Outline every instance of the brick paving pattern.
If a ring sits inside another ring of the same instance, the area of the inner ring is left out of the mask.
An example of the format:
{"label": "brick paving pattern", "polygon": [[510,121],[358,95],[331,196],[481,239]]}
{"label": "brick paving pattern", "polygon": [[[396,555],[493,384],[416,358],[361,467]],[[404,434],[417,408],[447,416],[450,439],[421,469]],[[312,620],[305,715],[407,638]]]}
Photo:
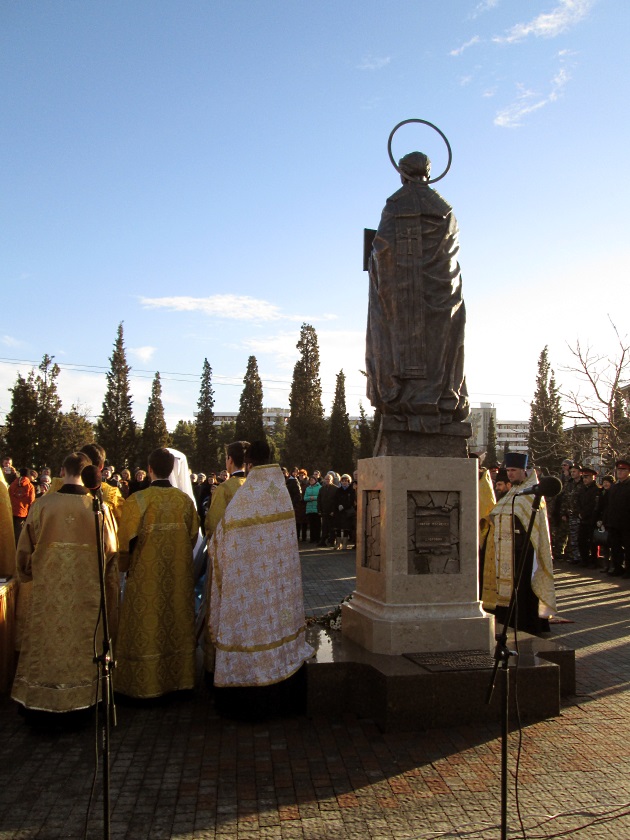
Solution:
{"label": "brick paving pattern", "polygon": [[[214,711],[211,690],[201,683],[190,698],[142,707],[118,706],[118,726],[112,731],[112,836],[114,840],[150,838],[268,840],[327,840],[335,838],[378,840],[499,837],[500,726],[472,726],[413,733],[382,733],[369,721],[350,716],[335,720],[299,716],[260,723],[238,723],[219,718]],[[520,810],[528,838],[630,839],[630,652],[628,630],[630,619],[630,582],[589,571],[583,574],[564,564],[556,570],[560,613],[574,623],[554,625],[552,633],[577,649],[578,694],[565,702],[559,717],[524,728],[519,777]],[[94,737],[90,731],[41,735],[26,727],[11,701],[4,697],[0,702],[0,840],[82,838],[94,763]],[[352,553],[303,552],[306,612],[322,611],[352,590]],[[103,837],[99,776],[88,832],[89,838]],[[511,784],[509,810],[509,837],[521,837]],[[514,774],[518,734],[510,733],[510,770]]]}

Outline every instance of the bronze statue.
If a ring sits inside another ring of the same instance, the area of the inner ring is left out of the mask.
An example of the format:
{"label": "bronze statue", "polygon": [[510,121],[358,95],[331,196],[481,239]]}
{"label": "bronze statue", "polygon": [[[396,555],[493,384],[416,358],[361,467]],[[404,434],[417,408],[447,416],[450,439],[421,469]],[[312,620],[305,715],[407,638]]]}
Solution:
{"label": "bronze statue", "polygon": [[381,414],[381,425],[374,455],[413,455],[467,457],[467,439],[472,433],[469,417],[469,403],[464,374],[464,349],[465,313],[458,260],[458,226],[450,205],[430,185],[430,160],[423,153],[413,152],[400,159],[398,167],[403,186],[387,200],[368,260],[370,284],[366,355],[368,381],[367,394],[372,404]]}

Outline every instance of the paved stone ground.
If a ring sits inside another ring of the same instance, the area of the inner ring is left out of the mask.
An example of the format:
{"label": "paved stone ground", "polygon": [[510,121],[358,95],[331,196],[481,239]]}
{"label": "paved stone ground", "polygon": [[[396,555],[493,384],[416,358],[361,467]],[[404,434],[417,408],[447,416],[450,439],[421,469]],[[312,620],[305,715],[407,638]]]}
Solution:
{"label": "paved stone ground", "polygon": [[[240,840],[332,840],[336,838],[395,840],[406,838],[498,838],[500,758],[499,726],[460,727],[409,734],[383,734],[369,721],[349,716],[339,720],[296,717],[259,724],[236,723],[219,718],[214,711],[211,690],[201,684],[191,698],[142,708],[118,707],[118,725],[112,734],[112,836],[115,840],[149,838]],[[556,573],[561,614],[573,623],[555,625],[552,632],[577,649],[578,695],[565,702],[561,716],[523,729],[519,776],[520,811],[528,839],[566,837],[593,840],[630,838],[630,582],[561,564]],[[9,699],[0,700],[0,840],[82,838],[94,762],[94,739],[91,732],[39,735],[25,726]],[[350,552],[303,552],[306,611],[323,610],[352,590],[353,559]],[[87,836],[102,837],[101,798],[97,791]],[[521,837],[511,783],[509,807],[509,837]],[[514,774],[519,736],[510,735],[510,770]]]}

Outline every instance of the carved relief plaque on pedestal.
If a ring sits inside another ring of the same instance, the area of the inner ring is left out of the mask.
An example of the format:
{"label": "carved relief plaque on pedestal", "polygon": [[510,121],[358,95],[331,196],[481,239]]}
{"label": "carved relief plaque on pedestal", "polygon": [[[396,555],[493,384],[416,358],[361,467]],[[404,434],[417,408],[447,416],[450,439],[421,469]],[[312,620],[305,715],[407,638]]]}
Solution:
{"label": "carved relief plaque on pedestal", "polygon": [[381,526],[380,519],[381,515],[380,504],[380,491],[376,490],[371,490],[364,493],[364,509],[365,513],[364,532],[364,551],[362,559],[362,566],[377,571],[381,571]]}
{"label": "carved relief plaque on pedestal", "polygon": [[458,492],[434,491],[407,491],[407,538],[408,574],[456,574],[460,572],[459,527],[460,498]]}

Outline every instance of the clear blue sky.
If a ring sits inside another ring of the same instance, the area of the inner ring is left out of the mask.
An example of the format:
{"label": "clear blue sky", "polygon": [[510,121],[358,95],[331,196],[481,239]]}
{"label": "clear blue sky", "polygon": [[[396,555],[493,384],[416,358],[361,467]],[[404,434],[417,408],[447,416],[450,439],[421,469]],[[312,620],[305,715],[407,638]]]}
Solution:
{"label": "clear blue sky", "polygon": [[[452,171],[436,186],[453,206],[461,228],[460,260],[467,310],[467,376],[472,402],[495,402],[499,419],[527,419],[538,355],[546,343],[560,383],[577,337],[605,351],[611,345],[608,313],[625,332],[628,277],[628,57],[630,6],[625,0],[466,0],[373,2],[369,0],[262,0],[38,2],[23,0],[0,4],[0,167],[1,171],[0,270],[4,319],[0,334],[0,419],[8,411],[14,378],[48,353],[62,366],[59,388],[66,409],[76,402],[99,414],[117,325],[123,319],[137,421],[143,421],[153,373],[160,370],[168,425],[193,417],[204,356],[213,368],[217,410],[237,410],[247,358],[256,355],[263,380],[265,406],[287,406],[300,323],[313,323],[319,335],[325,410],[330,411],[337,371],[346,373],[348,409],[355,414],[360,398],[370,413],[362,376],[368,280],[362,269],[362,228],[377,226],[383,205],[400,182],[387,157],[387,138],[395,123],[415,116],[438,124],[452,142]],[[431,154],[434,174],[445,166],[445,150],[429,129],[408,125],[395,136],[396,157],[417,148]]]}

